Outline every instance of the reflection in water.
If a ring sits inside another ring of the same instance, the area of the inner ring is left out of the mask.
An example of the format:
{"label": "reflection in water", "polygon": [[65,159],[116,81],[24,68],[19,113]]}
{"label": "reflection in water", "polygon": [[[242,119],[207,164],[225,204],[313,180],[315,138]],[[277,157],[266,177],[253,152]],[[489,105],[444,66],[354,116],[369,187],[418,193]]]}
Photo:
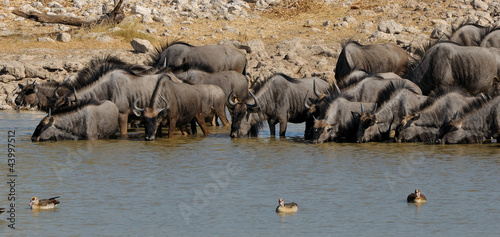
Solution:
{"label": "reflection in water", "polygon": [[[499,202],[500,161],[498,144],[444,146],[440,145],[375,143],[359,144],[307,144],[302,139],[303,125],[289,125],[286,138],[271,138],[265,128],[257,138],[229,139],[229,128],[211,128],[208,136],[176,136],[172,139],[163,138],[147,143],[139,129],[128,138],[92,141],[69,141],[32,143],[29,137],[44,114],[29,112],[2,112],[0,116],[2,131],[16,129],[18,134],[17,165],[19,172],[16,216],[20,226],[15,234],[28,235],[87,235],[92,232],[107,235],[161,235],[167,232],[173,236],[224,236],[229,235],[246,236],[319,235],[357,236],[378,233],[405,234],[409,232],[436,235],[462,235],[466,233],[493,236],[500,235],[500,230],[496,226],[500,212]],[[61,206],[53,210],[35,211],[24,207],[34,195],[64,197]],[[277,196],[300,203],[301,209],[297,214],[278,216],[274,211]],[[403,201],[416,186],[432,199],[423,205],[407,204]],[[5,198],[5,190],[0,188],[0,195]]]}

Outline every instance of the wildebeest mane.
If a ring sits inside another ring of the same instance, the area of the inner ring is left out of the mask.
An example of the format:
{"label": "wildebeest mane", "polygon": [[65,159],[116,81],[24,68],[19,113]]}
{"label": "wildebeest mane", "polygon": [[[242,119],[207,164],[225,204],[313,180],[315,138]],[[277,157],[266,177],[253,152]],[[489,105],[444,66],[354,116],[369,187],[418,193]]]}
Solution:
{"label": "wildebeest mane", "polygon": [[73,103],[69,106],[61,107],[54,111],[52,111],[51,115],[61,115],[70,113],[75,112],[87,106],[92,105],[96,105],[96,106],[100,105],[105,102],[104,101],[100,101],[93,98],[90,99],[82,100],[75,103]]}
{"label": "wildebeest mane", "polygon": [[457,93],[462,95],[468,97],[471,95],[462,88],[457,86],[451,86],[449,87],[442,88],[435,91],[431,92],[427,98],[426,101],[416,108],[414,109],[413,113],[416,112],[421,111],[431,106],[440,98],[445,96],[450,93]]}
{"label": "wildebeest mane", "polygon": [[361,47],[363,46],[358,42],[350,39],[341,43],[342,50],[338,58],[336,65],[337,65],[335,69],[335,78],[337,78],[341,79],[348,75],[352,70],[352,67],[351,69],[347,60],[346,54],[345,50],[347,45],[351,43],[355,44]]}
{"label": "wildebeest mane", "polygon": [[483,94],[480,95],[475,97],[477,99],[475,99],[466,105],[462,111],[459,111],[461,116],[466,117],[466,116],[479,110],[485,106],[489,104],[489,103],[493,98],[490,97]]}
{"label": "wildebeest mane", "polygon": [[261,121],[251,126],[248,132],[248,136],[251,137],[256,137],[258,136],[258,132],[264,127],[265,120],[264,120],[262,121]]}
{"label": "wildebeest mane", "polygon": [[458,43],[448,40],[430,40],[425,43],[423,43],[420,47],[416,48],[414,53],[410,55],[410,59],[408,64],[405,70],[405,74],[402,78],[408,78],[408,77],[421,62],[425,56],[429,51],[432,48],[438,44],[443,43],[448,43],[460,46]]}
{"label": "wildebeest mane", "polygon": [[355,77],[357,78],[346,81],[343,81],[341,87],[342,89],[349,88],[355,85],[361,81],[368,77],[378,77],[382,79],[384,79],[383,78],[379,76],[374,74],[370,74],[364,70],[358,70],[366,73],[366,74],[360,77]]}
{"label": "wildebeest mane", "polygon": [[44,87],[56,87],[61,86],[61,82],[53,81],[45,81],[43,82],[34,84],[37,86]]}
{"label": "wildebeest mane", "polygon": [[[486,29],[482,32],[481,33],[481,40],[482,40],[489,34],[495,31],[500,30],[500,25],[492,25],[494,26],[482,27],[485,28]],[[479,26],[477,27],[481,27],[482,26]]]}
{"label": "wildebeest mane", "polygon": [[146,65],[154,67],[158,67],[158,65],[162,65],[163,63],[164,62],[160,62],[161,56],[162,58],[162,53],[169,47],[178,44],[185,45],[190,47],[194,46],[190,44],[183,41],[178,40],[180,39],[175,39],[170,43],[167,41],[161,44],[160,45],[159,47],[155,47],[154,51],[150,53],[148,63],[147,61]]}
{"label": "wildebeest mane", "polygon": [[138,71],[139,73],[147,71],[147,68],[139,65],[130,64],[123,61],[116,56],[106,55],[108,56],[95,57],[91,60],[87,66],[78,72],[75,78],[69,81],[64,83],[64,86],[72,90],[74,88],[77,90],[87,87],[98,81],[105,74],[114,70],[122,70],[130,74],[135,76],[139,76]]}
{"label": "wildebeest mane", "polygon": [[413,90],[414,89],[410,87],[402,80],[398,80],[396,81],[391,81],[391,83],[381,90],[379,92],[376,100],[376,104],[378,104],[378,109],[382,108],[382,105],[391,100],[392,96],[396,94],[397,94],[398,91],[402,89],[406,89],[416,94],[419,94]]}
{"label": "wildebeest mane", "polygon": [[281,76],[291,83],[299,83],[300,81],[300,79],[293,78],[289,76],[282,73],[277,73],[265,79],[260,81],[256,81],[252,84],[250,89],[252,90],[254,94],[255,94],[265,87],[265,86],[270,80],[276,76]]}
{"label": "wildebeest mane", "polygon": [[[452,29],[451,30],[450,35],[445,35],[449,38],[451,38],[457,31],[463,27],[468,26],[473,26],[478,28],[485,29],[487,32],[489,27],[482,26],[478,24],[468,20],[464,20],[466,21],[463,21],[459,24],[455,26],[452,25]],[[486,35],[480,35],[482,36],[481,39]]]}

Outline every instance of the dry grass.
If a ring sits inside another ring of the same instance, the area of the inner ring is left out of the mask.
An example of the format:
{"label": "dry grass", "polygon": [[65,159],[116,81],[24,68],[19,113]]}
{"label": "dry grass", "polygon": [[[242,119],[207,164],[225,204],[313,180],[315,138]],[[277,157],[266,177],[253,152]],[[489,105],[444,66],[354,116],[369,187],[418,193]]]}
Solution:
{"label": "dry grass", "polygon": [[[0,52],[7,53],[14,53],[27,48],[80,49],[131,49],[130,40],[134,38],[146,39],[155,45],[175,39],[179,39],[197,45],[214,44],[224,39],[230,39],[244,42],[254,39],[259,39],[268,45],[274,45],[288,38],[297,37],[322,41],[334,44],[339,43],[348,38],[360,40],[367,39],[367,35],[358,32],[356,25],[346,28],[329,26],[324,28],[323,23],[327,21],[338,22],[344,17],[348,15],[354,16],[358,22],[367,21],[379,22],[384,16],[380,15],[372,16],[364,16],[359,14],[360,10],[373,10],[377,7],[397,3],[401,6],[407,1],[399,0],[383,0],[359,1],[348,7],[324,4],[322,0],[283,0],[281,4],[265,12],[249,10],[251,15],[261,15],[258,19],[253,18],[249,19],[239,18],[234,21],[228,21],[201,19],[190,19],[193,24],[185,25],[180,22],[184,20],[173,21],[172,25],[164,26],[160,23],[150,23],[146,25],[138,22],[124,23],[119,24],[120,30],[112,32],[109,30],[115,26],[102,26],[85,29],[74,28],[72,41],[68,43],[57,42],[53,43],[46,43],[36,42],[36,37],[47,36],[55,39],[57,31],[55,26],[45,25],[31,21],[17,22],[7,22],[13,26],[18,34],[7,37],[0,37]],[[115,41],[108,43],[97,42],[92,38],[82,36],[94,33],[103,34],[113,37]],[[217,31],[226,26],[238,29],[240,33],[230,33],[226,31]],[[147,28],[156,28],[158,33],[154,34],[142,33]],[[171,35],[167,38],[159,35],[168,29]],[[191,30],[181,30],[182,26]],[[422,2],[431,2],[434,0],[425,0]]]}

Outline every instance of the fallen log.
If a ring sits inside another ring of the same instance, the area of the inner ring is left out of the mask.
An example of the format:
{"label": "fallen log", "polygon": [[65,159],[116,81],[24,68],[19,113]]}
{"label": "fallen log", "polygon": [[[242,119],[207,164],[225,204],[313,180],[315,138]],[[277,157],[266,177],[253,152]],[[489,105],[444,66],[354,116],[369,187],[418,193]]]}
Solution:
{"label": "fallen log", "polygon": [[12,11],[13,14],[32,20],[42,23],[53,23],[83,27],[87,27],[95,25],[115,24],[119,24],[123,20],[125,16],[123,11],[121,7],[123,0],[120,0],[112,11],[100,17],[95,19],[91,19],[76,17],[53,15],[42,14],[44,13],[31,12],[27,13],[22,11],[16,10]]}

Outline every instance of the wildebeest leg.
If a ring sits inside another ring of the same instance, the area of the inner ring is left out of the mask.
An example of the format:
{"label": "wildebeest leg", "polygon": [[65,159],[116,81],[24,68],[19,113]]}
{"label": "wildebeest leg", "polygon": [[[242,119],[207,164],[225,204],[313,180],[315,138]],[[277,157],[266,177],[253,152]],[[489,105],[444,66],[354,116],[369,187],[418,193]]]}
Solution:
{"label": "wildebeest leg", "polygon": [[276,134],[275,124],[276,124],[274,120],[270,119],[269,121],[268,119],[269,130],[270,128],[270,134],[271,136],[275,136]]}
{"label": "wildebeest leg", "polygon": [[192,134],[197,134],[197,128],[195,119],[194,118],[191,122],[191,128]]}
{"label": "wildebeest leg", "polygon": [[162,137],[162,125],[161,122],[158,126],[156,133],[157,138],[158,137]]}
{"label": "wildebeest leg", "polygon": [[222,107],[216,110],[215,113],[217,117],[219,117],[224,126],[226,126],[230,125],[230,124],[226,116],[225,112],[225,108],[223,105]]}
{"label": "wildebeest leg", "polygon": [[313,138],[313,134],[312,129],[314,125],[314,119],[311,118],[306,120],[306,124],[305,128],[304,137],[305,140],[309,140]]}
{"label": "wildebeest leg", "polygon": [[127,137],[128,119],[128,110],[127,113],[120,113],[119,115],[120,133],[122,137]]}
{"label": "wildebeest leg", "polygon": [[169,138],[173,138],[176,126],[176,119],[172,118],[170,118],[169,125]]}
{"label": "wildebeest leg", "polygon": [[279,120],[280,126],[280,136],[285,136],[286,131],[287,127],[287,121],[282,119]]}
{"label": "wildebeest leg", "polygon": [[205,136],[209,133],[205,122],[205,117],[203,113],[200,113],[196,115],[196,120],[197,122],[201,128]]}

